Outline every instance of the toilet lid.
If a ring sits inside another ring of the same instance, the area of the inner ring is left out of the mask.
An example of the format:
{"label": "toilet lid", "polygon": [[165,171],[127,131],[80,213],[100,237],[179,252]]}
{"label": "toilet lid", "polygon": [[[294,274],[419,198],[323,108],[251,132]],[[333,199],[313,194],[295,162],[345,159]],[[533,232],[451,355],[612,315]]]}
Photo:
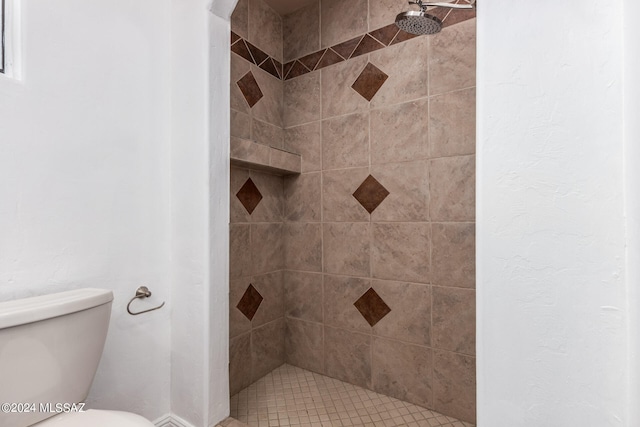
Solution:
{"label": "toilet lid", "polygon": [[140,416],[129,412],[102,410],[87,410],[83,412],[65,413],[54,416],[43,421],[32,427],[85,427],[89,426],[94,427],[154,427],[154,424]]}

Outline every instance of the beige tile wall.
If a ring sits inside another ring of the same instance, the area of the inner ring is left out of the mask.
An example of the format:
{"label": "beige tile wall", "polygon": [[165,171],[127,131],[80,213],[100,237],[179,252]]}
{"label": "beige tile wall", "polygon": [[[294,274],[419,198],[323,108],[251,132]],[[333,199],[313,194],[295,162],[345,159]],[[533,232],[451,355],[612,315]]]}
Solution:
{"label": "beige tile wall", "polygon": [[[325,374],[468,421],[475,418],[475,19],[447,27],[438,35],[414,39],[282,82],[232,53],[232,135],[302,153],[302,175],[283,178],[231,168],[231,388],[232,394],[285,361],[300,367]],[[283,18],[273,16],[254,0],[240,0],[232,21],[232,30],[276,58],[288,61],[391,23],[399,5],[395,0],[349,1],[322,0]],[[372,328],[352,304],[371,286],[392,310]],[[389,76],[370,103],[350,87],[369,61]],[[390,192],[370,215],[352,195],[370,173]],[[251,69],[265,97],[251,110],[233,83]],[[251,322],[234,308],[249,282],[266,298]],[[250,176],[265,198],[250,216],[234,195]],[[267,21],[264,38],[250,27],[260,20]],[[278,24],[283,38],[277,43]]]}
{"label": "beige tile wall", "polygon": [[[283,177],[232,167],[231,172],[230,205],[231,213],[230,236],[230,391],[233,395],[277,367],[284,363],[285,339],[285,284],[283,230],[284,193],[283,188]],[[253,181],[263,198],[250,216],[242,205],[236,195],[249,177]],[[236,307],[251,283],[264,298],[251,321]]]}
{"label": "beige tile wall", "polygon": [[[285,179],[285,259],[286,362],[331,376],[468,421],[475,419],[475,19],[446,28],[438,35],[413,39],[284,82],[285,146],[303,154],[303,174]],[[393,22],[399,3],[377,0],[358,8],[353,2],[323,1],[285,18],[285,61],[336,43]],[[370,173],[391,193],[370,215],[351,195]],[[392,310],[373,328],[352,304],[372,286]],[[350,87],[369,61],[389,76],[370,103]],[[317,26],[311,25],[313,13],[322,15],[320,34],[307,34],[308,46],[301,33]],[[304,248],[314,248],[312,257]]]}
{"label": "beige tile wall", "polygon": [[[285,196],[282,177],[235,167],[231,167],[230,226],[230,393],[234,394],[284,363],[286,324],[284,318],[284,226],[283,221]],[[231,136],[279,148],[283,148],[285,137],[283,126],[283,81],[232,53],[231,58]],[[279,61],[283,59],[283,19],[261,0],[240,0],[232,16],[231,25],[234,32]],[[236,82],[250,70],[264,95],[251,109]],[[251,321],[236,307],[250,283],[264,298]],[[250,177],[263,197],[250,215],[235,195]]]}
{"label": "beige tile wall", "polygon": [[[231,80],[230,84],[231,104],[231,136],[253,141],[278,148],[282,148],[284,143],[283,120],[283,82],[255,65],[248,62],[235,54],[231,54]],[[231,17],[231,27],[234,32],[282,63],[283,56],[283,19],[265,3],[261,0],[240,0],[237,5]],[[236,83],[250,70],[264,95],[251,109]]]}

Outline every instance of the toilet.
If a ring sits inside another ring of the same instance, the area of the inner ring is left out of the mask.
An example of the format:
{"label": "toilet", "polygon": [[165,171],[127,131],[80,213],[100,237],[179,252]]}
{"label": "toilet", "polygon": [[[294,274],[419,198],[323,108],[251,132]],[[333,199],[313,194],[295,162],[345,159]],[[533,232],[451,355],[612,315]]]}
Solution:
{"label": "toilet", "polygon": [[81,289],[5,302],[0,302],[0,405],[0,427],[151,427],[155,425],[138,415],[120,411],[98,410],[79,410],[87,396],[99,363],[107,334],[113,297],[112,291],[100,289]]}

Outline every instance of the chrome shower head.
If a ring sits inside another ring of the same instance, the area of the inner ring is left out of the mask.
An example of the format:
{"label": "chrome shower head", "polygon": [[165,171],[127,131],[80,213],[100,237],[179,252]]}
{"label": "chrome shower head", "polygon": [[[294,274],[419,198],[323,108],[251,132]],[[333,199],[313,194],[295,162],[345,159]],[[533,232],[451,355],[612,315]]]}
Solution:
{"label": "chrome shower head", "polygon": [[398,27],[405,32],[417,35],[425,35],[434,34],[440,32],[443,24],[442,20],[435,16],[427,13],[428,6],[442,7],[452,9],[471,9],[475,8],[475,0],[467,0],[467,3],[453,3],[454,0],[442,0],[438,2],[432,2],[420,0],[411,0],[409,3],[420,7],[421,11],[410,11],[397,14],[395,23]]}
{"label": "chrome shower head", "polygon": [[418,35],[425,35],[434,34],[440,32],[442,28],[442,21],[438,18],[423,11],[407,11],[409,12],[404,12],[397,15],[395,23],[400,29],[408,33]]}

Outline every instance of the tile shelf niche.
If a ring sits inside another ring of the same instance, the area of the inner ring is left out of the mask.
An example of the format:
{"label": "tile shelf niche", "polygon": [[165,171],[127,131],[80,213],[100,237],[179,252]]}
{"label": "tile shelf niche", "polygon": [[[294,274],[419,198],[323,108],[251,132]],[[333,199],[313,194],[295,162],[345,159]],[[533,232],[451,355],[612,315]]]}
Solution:
{"label": "tile shelf niche", "polygon": [[301,173],[301,157],[300,155],[245,139],[233,137],[231,137],[230,160],[232,165],[257,170],[266,171],[280,176],[299,174]]}

